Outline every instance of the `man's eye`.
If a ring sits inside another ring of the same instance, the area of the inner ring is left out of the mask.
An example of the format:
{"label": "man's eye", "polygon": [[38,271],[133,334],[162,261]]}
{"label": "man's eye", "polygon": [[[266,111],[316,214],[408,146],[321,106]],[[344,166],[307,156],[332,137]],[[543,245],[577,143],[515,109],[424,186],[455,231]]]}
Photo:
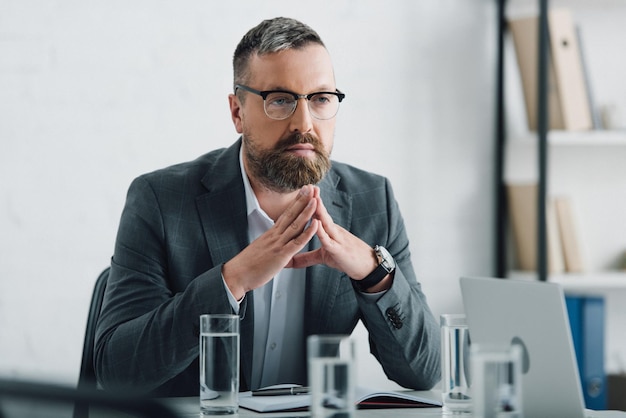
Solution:
{"label": "man's eye", "polygon": [[312,102],[317,105],[322,105],[330,103],[331,99],[331,95],[323,94],[319,94],[317,95],[316,95],[311,98],[311,102]]}
{"label": "man's eye", "polygon": [[270,106],[278,106],[276,107],[290,106],[293,104],[294,100],[292,96],[284,95],[273,95],[268,97],[267,101]]}

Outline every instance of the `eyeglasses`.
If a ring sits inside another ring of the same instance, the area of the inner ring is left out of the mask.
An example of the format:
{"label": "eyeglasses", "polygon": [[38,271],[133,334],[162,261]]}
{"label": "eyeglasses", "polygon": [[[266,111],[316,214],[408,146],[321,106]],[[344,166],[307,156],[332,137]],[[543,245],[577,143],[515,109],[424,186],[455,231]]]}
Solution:
{"label": "eyeglasses", "polygon": [[238,88],[260,96],[263,98],[265,114],[271,119],[276,120],[282,120],[286,119],[292,115],[296,109],[297,105],[299,99],[306,99],[309,111],[314,118],[321,120],[325,120],[332,119],[337,114],[339,107],[339,103],[345,98],[345,94],[337,90],[334,92],[318,92],[307,94],[297,94],[292,92],[280,90],[259,91],[244,85],[237,84],[235,87],[235,94]]}

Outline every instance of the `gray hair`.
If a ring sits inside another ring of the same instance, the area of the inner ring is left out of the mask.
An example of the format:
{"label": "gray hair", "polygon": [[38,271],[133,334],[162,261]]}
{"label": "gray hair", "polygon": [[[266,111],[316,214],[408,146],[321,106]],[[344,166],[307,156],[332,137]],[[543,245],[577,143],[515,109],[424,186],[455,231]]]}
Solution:
{"label": "gray hair", "polygon": [[288,49],[298,49],[312,43],[325,46],[318,34],[311,28],[307,25],[294,19],[282,17],[265,20],[255,27],[249,30],[240,41],[234,53],[233,62],[234,84],[245,84],[248,73],[248,67],[249,59],[255,54],[261,55],[277,52]]}

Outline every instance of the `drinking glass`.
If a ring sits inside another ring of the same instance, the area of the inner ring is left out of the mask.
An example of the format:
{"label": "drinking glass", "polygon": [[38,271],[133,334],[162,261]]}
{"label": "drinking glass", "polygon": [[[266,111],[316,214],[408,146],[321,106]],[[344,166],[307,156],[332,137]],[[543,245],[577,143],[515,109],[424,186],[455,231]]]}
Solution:
{"label": "drinking glass", "polygon": [[309,337],[307,342],[308,354],[309,383],[311,394],[311,416],[315,418],[350,418],[354,416],[355,406],[354,369],[355,349],[353,340],[345,335],[314,335]]}
{"label": "drinking glass", "polygon": [[441,326],[442,364],[442,400],[444,413],[470,413],[472,408],[472,401],[470,383],[470,354],[469,350],[470,344],[469,332],[465,315],[461,314],[445,314],[440,316]]}
{"label": "drinking glass", "polygon": [[200,342],[199,346],[200,378],[200,407],[202,416],[237,414],[238,410],[239,372],[239,319],[238,315],[220,314],[208,314],[200,316]]}
{"label": "drinking glass", "polygon": [[471,350],[471,366],[473,381],[473,395],[474,402],[473,406],[474,416],[486,418],[523,418],[522,405],[521,361],[522,351],[519,345],[492,345],[472,345]]}

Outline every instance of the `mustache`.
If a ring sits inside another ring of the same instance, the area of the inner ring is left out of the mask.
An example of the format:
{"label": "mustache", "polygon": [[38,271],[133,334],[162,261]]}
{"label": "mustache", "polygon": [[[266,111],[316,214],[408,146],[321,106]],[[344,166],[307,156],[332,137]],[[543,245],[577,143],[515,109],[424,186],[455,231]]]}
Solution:
{"label": "mustache", "polygon": [[307,133],[302,133],[296,132],[281,140],[275,145],[274,149],[277,151],[283,151],[294,145],[301,144],[312,144],[314,148],[317,153],[324,153],[324,149],[321,142],[318,137],[313,134]]}

